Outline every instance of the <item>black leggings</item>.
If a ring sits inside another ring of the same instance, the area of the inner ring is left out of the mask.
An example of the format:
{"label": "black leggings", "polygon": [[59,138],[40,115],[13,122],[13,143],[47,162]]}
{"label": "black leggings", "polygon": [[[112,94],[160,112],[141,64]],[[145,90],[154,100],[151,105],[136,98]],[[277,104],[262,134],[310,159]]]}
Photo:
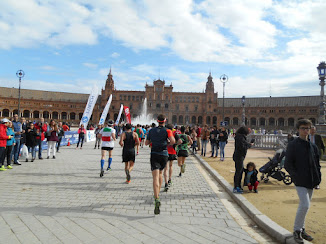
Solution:
{"label": "black leggings", "polygon": [[241,184],[243,173],[244,167],[243,163],[244,161],[244,157],[240,157],[242,158],[237,158],[233,159],[235,163],[235,167],[234,184],[234,188],[239,187],[241,188]]}
{"label": "black leggings", "polygon": [[81,143],[81,148],[83,146],[84,136],[85,135],[81,136],[79,134],[78,144],[77,142],[77,146],[78,148],[80,141]]}
{"label": "black leggings", "polygon": [[7,165],[10,165],[11,163],[11,153],[13,148],[12,144],[11,146],[6,146],[6,150],[5,153],[7,160]]}

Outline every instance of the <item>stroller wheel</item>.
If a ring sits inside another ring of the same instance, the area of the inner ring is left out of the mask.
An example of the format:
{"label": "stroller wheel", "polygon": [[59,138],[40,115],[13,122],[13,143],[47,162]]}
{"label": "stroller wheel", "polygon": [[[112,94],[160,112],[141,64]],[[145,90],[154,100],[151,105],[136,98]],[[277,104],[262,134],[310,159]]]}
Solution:
{"label": "stroller wheel", "polygon": [[292,179],[290,175],[285,175],[283,180],[284,184],[289,185],[292,183]]}
{"label": "stroller wheel", "polygon": [[264,176],[263,175],[259,178],[262,180],[264,180]]}
{"label": "stroller wheel", "polygon": [[267,179],[266,177],[264,180],[264,183],[268,183],[269,181],[268,177]]}

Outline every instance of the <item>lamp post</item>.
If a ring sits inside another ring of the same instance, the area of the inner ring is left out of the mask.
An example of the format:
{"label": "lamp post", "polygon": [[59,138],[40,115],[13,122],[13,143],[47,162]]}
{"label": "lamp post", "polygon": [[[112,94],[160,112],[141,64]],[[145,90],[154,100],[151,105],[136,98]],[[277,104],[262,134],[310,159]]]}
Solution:
{"label": "lamp post", "polygon": [[324,88],[325,84],[326,66],[325,61],[324,61],[320,63],[317,68],[320,81],[319,85],[321,86],[321,90],[320,94],[321,100],[319,110],[319,116],[318,123],[321,124],[325,124],[325,112],[326,108],[325,105],[325,101]]}
{"label": "lamp post", "polygon": [[222,113],[223,125],[225,120],[224,113],[224,106],[225,90],[225,83],[228,82],[228,76],[224,74],[220,77],[220,80],[223,84],[223,104]]}
{"label": "lamp post", "polygon": [[19,91],[18,100],[19,98],[18,105],[18,117],[22,117],[20,115],[20,96],[21,84],[21,80],[24,76],[25,74],[23,70],[18,70],[16,73],[16,75],[19,79]]}
{"label": "lamp post", "polygon": [[242,110],[242,126],[245,126],[245,96],[242,96],[242,105],[243,109]]}

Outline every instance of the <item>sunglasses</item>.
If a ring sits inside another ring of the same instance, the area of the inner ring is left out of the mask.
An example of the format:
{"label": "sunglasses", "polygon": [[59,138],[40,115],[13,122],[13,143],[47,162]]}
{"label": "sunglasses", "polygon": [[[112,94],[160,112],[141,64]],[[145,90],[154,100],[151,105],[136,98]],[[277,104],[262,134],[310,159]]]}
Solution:
{"label": "sunglasses", "polygon": [[312,128],[310,127],[301,127],[298,129],[305,130],[310,130]]}

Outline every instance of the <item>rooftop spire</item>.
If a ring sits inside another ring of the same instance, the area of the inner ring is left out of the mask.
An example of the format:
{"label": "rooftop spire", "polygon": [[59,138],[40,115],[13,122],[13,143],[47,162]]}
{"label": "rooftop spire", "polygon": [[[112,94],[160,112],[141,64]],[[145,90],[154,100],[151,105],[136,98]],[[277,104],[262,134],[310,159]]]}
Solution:
{"label": "rooftop spire", "polygon": [[112,75],[111,70],[111,64],[110,67],[109,75]]}

